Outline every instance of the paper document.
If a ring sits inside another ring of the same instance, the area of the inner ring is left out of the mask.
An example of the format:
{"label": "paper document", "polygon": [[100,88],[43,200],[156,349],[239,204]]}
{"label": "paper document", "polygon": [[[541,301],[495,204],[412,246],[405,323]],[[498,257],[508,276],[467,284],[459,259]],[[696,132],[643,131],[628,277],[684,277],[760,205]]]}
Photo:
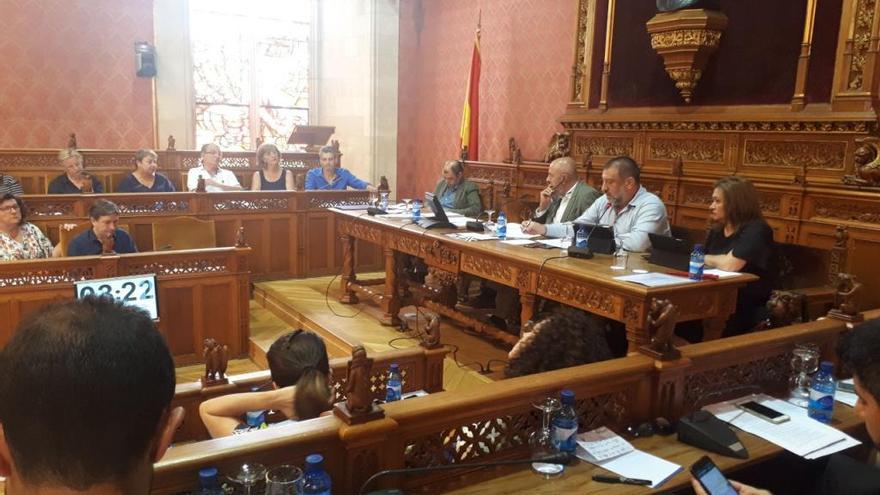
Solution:
{"label": "paper document", "polygon": [[[854,392],[844,391],[838,386],[834,397],[836,401],[843,403],[851,407],[855,407],[858,397]],[[852,378],[845,380],[840,380],[840,382],[844,382],[850,385],[854,384]]]}
{"label": "paper document", "polygon": [[527,234],[523,233],[521,228],[521,224],[517,223],[508,223],[507,228],[506,239],[533,239],[539,236],[535,234]]}
{"label": "paper document", "polygon": [[497,240],[497,237],[492,234],[488,234],[471,232],[457,232],[455,233],[450,233],[446,234],[446,236],[460,240],[467,241]]}
{"label": "paper document", "polygon": [[578,435],[577,440],[577,444],[584,449],[589,457],[596,461],[604,461],[633,451],[634,447],[624,439],[612,431],[605,427],[600,428]]}
{"label": "paper document", "polygon": [[[612,436],[620,440],[612,440],[612,437],[600,433],[598,443],[595,440],[595,436],[592,431],[577,435],[578,443],[576,457],[622,476],[630,478],[651,480],[651,488],[657,488],[681,470],[682,466],[676,464],[636,449],[625,440],[609,431]],[[600,461],[592,457],[584,447],[584,443],[591,444],[600,456],[615,455]],[[631,449],[622,454],[613,455],[624,450],[626,445]],[[598,430],[608,430],[603,427]]]}
{"label": "paper document", "polygon": [[570,239],[567,243],[563,242],[566,240],[559,238],[555,239],[543,239],[535,241],[543,244],[559,248],[567,247],[570,243]]}
{"label": "paper document", "polygon": [[533,241],[529,239],[508,239],[510,240],[505,240],[500,242],[504,244],[515,245],[526,245],[531,244],[535,241]]}
{"label": "paper document", "polygon": [[[806,410],[777,399],[764,395],[754,395],[710,405],[704,408],[719,418],[747,432],[760,437],[793,453],[809,459],[823,456],[860,443],[848,435],[832,427],[810,418],[806,414]],[[749,400],[754,400],[771,408],[789,415],[790,420],[782,423],[776,424],[739,409],[735,404]]]}
{"label": "paper document", "polygon": [[615,280],[625,281],[640,284],[649,287],[660,287],[698,282],[689,278],[653,272],[648,273],[629,275],[614,277]]}
{"label": "paper document", "polygon": [[705,269],[702,273],[707,274],[714,275],[722,279],[734,277],[741,275],[741,273],[728,271],[717,269]]}

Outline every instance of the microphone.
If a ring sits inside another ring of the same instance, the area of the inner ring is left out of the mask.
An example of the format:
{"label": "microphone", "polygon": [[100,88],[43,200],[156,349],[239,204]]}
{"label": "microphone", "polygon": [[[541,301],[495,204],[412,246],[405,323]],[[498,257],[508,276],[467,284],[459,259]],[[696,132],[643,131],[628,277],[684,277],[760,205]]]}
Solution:
{"label": "microphone", "polygon": [[[464,463],[433,466],[417,468],[408,468],[384,470],[376,473],[366,480],[359,490],[359,495],[363,495],[365,490],[369,484],[379,478],[390,475],[402,475],[406,476],[428,472],[489,467],[505,465],[510,465],[536,463],[561,464],[565,465],[571,462],[574,458],[573,454],[566,452],[559,452],[559,453],[539,455],[526,459],[505,460],[479,463]],[[370,494],[384,493],[380,491],[378,492],[370,492]]]}
{"label": "microphone", "polygon": [[[570,246],[568,249],[568,256],[583,259],[591,259],[594,255],[589,246],[585,247],[581,247],[577,246],[577,237],[575,232],[573,240],[574,246]],[[602,213],[590,230],[587,234],[586,238],[588,243],[593,232],[600,224],[605,215],[611,209],[611,203],[606,203],[606,204]]]}

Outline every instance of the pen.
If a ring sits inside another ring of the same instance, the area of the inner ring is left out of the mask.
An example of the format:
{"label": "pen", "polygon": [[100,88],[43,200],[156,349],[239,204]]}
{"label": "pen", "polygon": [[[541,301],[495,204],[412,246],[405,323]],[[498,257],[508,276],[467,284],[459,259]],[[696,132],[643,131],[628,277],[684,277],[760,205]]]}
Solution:
{"label": "pen", "polygon": [[619,484],[624,484],[644,486],[648,486],[652,485],[652,480],[629,478],[623,476],[605,475],[594,474],[591,479],[596,482]]}

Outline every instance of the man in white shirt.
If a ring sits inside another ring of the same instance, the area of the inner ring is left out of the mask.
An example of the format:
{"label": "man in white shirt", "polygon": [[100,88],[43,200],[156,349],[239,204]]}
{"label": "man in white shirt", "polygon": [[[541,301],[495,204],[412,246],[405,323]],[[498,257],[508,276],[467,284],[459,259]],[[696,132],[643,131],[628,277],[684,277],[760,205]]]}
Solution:
{"label": "man in white shirt", "polygon": [[238,191],[243,190],[236,176],[231,171],[218,168],[222,157],[222,153],[218,145],[213,143],[209,143],[202,146],[201,151],[201,166],[190,169],[187,176],[187,189],[192,192],[197,189],[199,178],[204,178],[205,182],[205,190],[208,192],[217,192]]}
{"label": "man in white shirt", "polygon": [[[595,201],[574,223],[580,223],[613,227],[616,245],[624,250],[637,252],[647,250],[650,246],[649,232],[669,236],[670,230],[665,206],[659,198],[640,185],[640,171],[638,165],[630,157],[622,156],[610,159],[605,165],[602,174],[602,191],[604,195]],[[537,223],[532,223],[524,229],[526,232],[560,238],[573,235],[572,223],[555,223],[544,225]]]}
{"label": "man in white shirt", "polygon": [[569,157],[562,157],[553,161],[548,168],[547,182],[548,186],[541,192],[540,201],[533,221],[541,223],[557,223],[570,222],[581,215],[601,194],[597,190],[578,179],[576,166],[574,160]]}

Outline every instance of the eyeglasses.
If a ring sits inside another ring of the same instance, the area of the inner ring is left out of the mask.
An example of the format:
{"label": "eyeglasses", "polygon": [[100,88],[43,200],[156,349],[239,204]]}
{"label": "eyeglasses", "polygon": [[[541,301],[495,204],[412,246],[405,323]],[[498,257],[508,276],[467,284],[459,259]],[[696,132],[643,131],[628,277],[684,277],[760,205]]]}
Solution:
{"label": "eyeglasses", "polygon": [[629,436],[637,438],[649,437],[658,434],[664,436],[673,434],[676,430],[675,425],[665,418],[659,417],[652,421],[627,426],[625,430]]}
{"label": "eyeglasses", "polygon": [[5,212],[19,211],[20,209],[19,205],[16,203],[11,205],[0,207],[0,211]]}

